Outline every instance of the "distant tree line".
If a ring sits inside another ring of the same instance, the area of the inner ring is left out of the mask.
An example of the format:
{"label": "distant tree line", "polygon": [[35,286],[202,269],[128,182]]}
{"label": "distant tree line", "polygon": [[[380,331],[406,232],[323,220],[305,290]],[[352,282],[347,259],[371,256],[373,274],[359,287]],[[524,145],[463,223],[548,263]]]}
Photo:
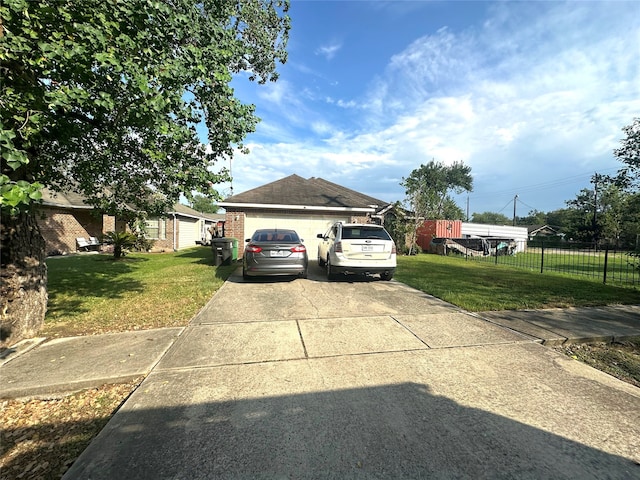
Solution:
{"label": "distant tree line", "polygon": [[[594,203],[595,193],[594,189],[584,188],[578,193],[574,199],[565,201],[567,207],[547,212],[532,210],[525,216],[516,217],[516,226],[525,226],[548,225],[562,233],[565,240],[581,242],[596,242],[601,245],[605,244],[618,247],[634,247],[638,246],[640,231],[640,193],[630,193],[621,188],[614,183],[599,186],[597,205]],[[513,219],[500,213],[488,212],[472,214],[471,222],[478,223],[500,225],[512,225]]]}

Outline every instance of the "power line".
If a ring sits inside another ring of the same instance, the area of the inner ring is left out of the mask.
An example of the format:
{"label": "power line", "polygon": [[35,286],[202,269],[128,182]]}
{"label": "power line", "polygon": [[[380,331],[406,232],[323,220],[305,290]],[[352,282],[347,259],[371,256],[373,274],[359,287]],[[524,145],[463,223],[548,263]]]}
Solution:
{"label": "power line", "polygon": [[[546,182],[513,188],[506,190],[493,191],[489,192],[484,192],[480,194],[472,194],[470,195],[472,199],[485,197],[488,196],[493,196],[518,193],[539,190],[574,183],[580,179],[590,180],[593,175],[593,172],[589,172],[573,176],[552,180]],[[614,171],[618,168],[609,168],[607,169],[599,169],[600,172]]]}
{"label": "power line", "polygon": [[512,200],[508,200],[510,201],[506,203],[504,207],[497,212],[495,213],[500,213],[508,206],[512,203]]}
{"label": "power line", "polygon": [[519,203],[520,203],[529,208],[532,210],[537,210],[536,208],[529,205],[524,202],[518,197],[518,199]]}

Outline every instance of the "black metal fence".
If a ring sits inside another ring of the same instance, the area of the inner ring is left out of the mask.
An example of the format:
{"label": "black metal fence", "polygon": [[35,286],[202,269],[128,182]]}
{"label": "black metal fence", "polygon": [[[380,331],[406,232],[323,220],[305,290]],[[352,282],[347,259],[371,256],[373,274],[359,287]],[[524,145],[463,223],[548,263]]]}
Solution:
{"label": "black metal fence", "polygon": [[559,272],[564,274],[588,276],[599,279],[606,284],[640,285],[640,251],[627,250],[606,246],[594,248],[593,244],[566,243],[561,245],[555,244],[547,245],[543,242],[517,242],[498,239],[487,239],[482,252],[468,247],[454,249],[455,253],[464,254],[467,259],[475,261],[489,262],[538,271],[542,273],[547,272]]}

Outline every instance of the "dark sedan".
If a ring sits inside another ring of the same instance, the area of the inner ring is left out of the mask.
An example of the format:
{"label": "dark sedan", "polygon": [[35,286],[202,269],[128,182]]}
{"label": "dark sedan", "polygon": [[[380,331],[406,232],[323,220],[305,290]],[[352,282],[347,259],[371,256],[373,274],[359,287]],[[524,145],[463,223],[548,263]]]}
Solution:
{"label": "dark sedan", "polygon": [[302,240],[294,230],[276,229],[260,229],[255,232],[251,238],[247,239],[243,257],[243,277],[279,275],[284,276],[298,276],[302,278],[307,278],[308,262],[307,252]]}

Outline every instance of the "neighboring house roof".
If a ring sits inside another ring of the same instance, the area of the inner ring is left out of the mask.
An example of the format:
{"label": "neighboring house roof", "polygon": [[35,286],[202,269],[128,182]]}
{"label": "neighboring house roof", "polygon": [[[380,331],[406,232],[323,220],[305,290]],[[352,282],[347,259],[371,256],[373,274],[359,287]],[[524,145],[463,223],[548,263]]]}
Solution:
{"label": "neighboring house roof", "polygon": [[559,235],[560,233],[558,229],[545,224],[546,225],[537,225],[527,226],[528,234],[531,236],[535,236],[536,234],[551,235]]}
{"label": "neighboring house roof", "polygon": [[62,193],[54,192],[46,188],[42,188],[42,201],[43,205],[77,209],[91,209],[95,208],[85,202],[85,197],[74,192],[68,192]]}
{"label": "neighboring house roof", "polygon": [[[85,202],[85,197],[79,194],[72,192],[67,192],[63,193],[53,192],[45,187],[42,191],[42,199],[43,205],[63,208],[76,209],[91,209],[95,208]],[[188,217],[201,218],[212,221],[225,220],[225,214],[216,214],[202,213],[182,204],[176,203],[171,211],[166,214],[175,214]]]}
{"label": "neighboring house roof", "polygon": [[199,212],[191,207],[178,203],[176,203],[173,207],[172,211],[167,212],[167,214],[175,214],[189,217],[198,218],[202,218],[213,221],[225,220],[225,214],[215,214]]}
{"label": "neighboring house roof", "polygon": [[303,209],[310,208],[332,210],[344,210],[369,211],[374,212],[386,207],[389,203],[352,190],[320,178],[313,177],[306,179],[294,174],[282,179],[230,197],[218,204],[222,207],[243,207],[288,209]]}

